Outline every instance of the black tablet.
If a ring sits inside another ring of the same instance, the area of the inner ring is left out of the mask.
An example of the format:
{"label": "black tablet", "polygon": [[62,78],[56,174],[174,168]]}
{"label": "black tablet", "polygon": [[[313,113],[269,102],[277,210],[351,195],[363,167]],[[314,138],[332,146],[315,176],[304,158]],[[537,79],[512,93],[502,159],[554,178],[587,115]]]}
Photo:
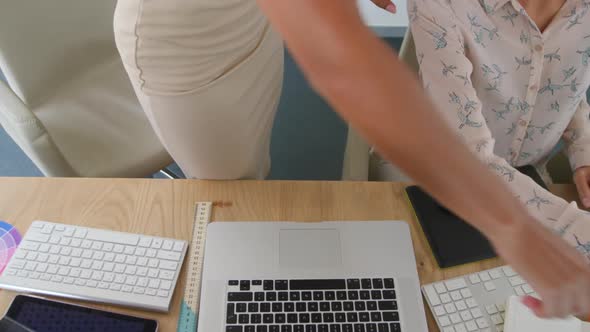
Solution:
{"label": "black tablet", "polygon": [[52,331],[97,331],[104,332],[108,331],[117,332],[153,332],[157,331],[158,323],[154,320],[120,314],[66,303],[54,301],[36,297],[18,295],[14,299],[6,315],[15,321],[36,332]]}
{"label": "black tablet", "polygon": [[[416,186],[406,187],[407,195],[431,248],[436,261],[441,268],[445,268],[496,257],[496,253],[489,242],[480,232],[447,209],[436,202],[432,197]],[[545,184],[533,166],[525,166],[517,169],[522,173],[530,177],[542,187],[547,188]]]}

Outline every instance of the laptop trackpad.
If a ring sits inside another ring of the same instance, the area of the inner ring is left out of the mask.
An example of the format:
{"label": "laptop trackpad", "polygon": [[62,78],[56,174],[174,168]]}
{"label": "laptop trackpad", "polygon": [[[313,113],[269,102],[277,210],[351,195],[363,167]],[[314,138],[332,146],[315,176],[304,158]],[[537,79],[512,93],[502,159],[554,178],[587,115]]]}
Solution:
{"label": "laptop trackpad", "polygon": [[335,229],[282,229],[280,232],[280,246],[279,251],[280,255],[280,259],[279,263],[282,268],[331,268],[340,266],[342,261],[341,252],[341,247],[339,231]]}

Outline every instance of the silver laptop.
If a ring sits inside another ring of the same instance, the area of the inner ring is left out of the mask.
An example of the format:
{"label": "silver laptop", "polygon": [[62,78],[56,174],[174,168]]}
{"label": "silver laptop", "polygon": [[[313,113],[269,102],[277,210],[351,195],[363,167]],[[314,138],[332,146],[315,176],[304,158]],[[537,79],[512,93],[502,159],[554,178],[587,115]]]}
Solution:
{"label": "silver laptop", "polygon": [[215,222],[209,225],[205,253],[198,332],[388,332],[427,332],[427,327],[409,228],[405,222],[380,221],[376,222],[333,222],[311,223],[277,222]]}

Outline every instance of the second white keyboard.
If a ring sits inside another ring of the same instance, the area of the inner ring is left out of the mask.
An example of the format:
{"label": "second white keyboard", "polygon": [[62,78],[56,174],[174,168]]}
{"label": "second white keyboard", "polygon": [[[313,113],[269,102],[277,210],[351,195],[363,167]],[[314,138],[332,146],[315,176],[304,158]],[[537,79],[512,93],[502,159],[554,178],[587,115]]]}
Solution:
{"label": "second white keyboard", "polygon": [[105,230],[40,221],[35,221],[28,230],[14,255],[0,278],[0,287],[17,291],[45,294],[160,311],[168,311],[173,293],[187,248],[186,241]]}
{"label": "second white keyboard", "polygon": [[511,295],[523,296],[528,295],[539,297],[532,288],[509,266],[500,267],[450,279],[431,284],[424,285],[422,289],[428,304],[436,320],[441,332],[503,332],[505,313],[505,304]]}

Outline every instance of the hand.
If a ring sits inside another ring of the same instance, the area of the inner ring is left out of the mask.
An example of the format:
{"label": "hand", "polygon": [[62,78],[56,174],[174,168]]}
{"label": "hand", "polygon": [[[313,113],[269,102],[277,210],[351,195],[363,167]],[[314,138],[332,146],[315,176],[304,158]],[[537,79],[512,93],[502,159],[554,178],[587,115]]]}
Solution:
{"label": "hand", "polygon": [[397,9],[394,3],[390,0],[371,0],[374,4],[383,9],[390,12],[395,14],[397,11]]}
{"label": "hand", "polygon": [[580,200],[585,208],[590,208],[590,166],[584,166],[576,169],[574,173],[573,179],[576,186],[579,194]]}
{"label": "hand", "polygon": [[490,238],[499,255],[505,259],[533,288],[541,297],[543,301],[530,297],[525,297],[523,301],[537,316],[545,318],[554,317],[565,317],[569,315],[581,315],[586,316],[590,311],[590,267],[582,255],[564,241],[534,220],[530,219],[526,221],[513,223],[505,229],[495,232],[496,238]]}

